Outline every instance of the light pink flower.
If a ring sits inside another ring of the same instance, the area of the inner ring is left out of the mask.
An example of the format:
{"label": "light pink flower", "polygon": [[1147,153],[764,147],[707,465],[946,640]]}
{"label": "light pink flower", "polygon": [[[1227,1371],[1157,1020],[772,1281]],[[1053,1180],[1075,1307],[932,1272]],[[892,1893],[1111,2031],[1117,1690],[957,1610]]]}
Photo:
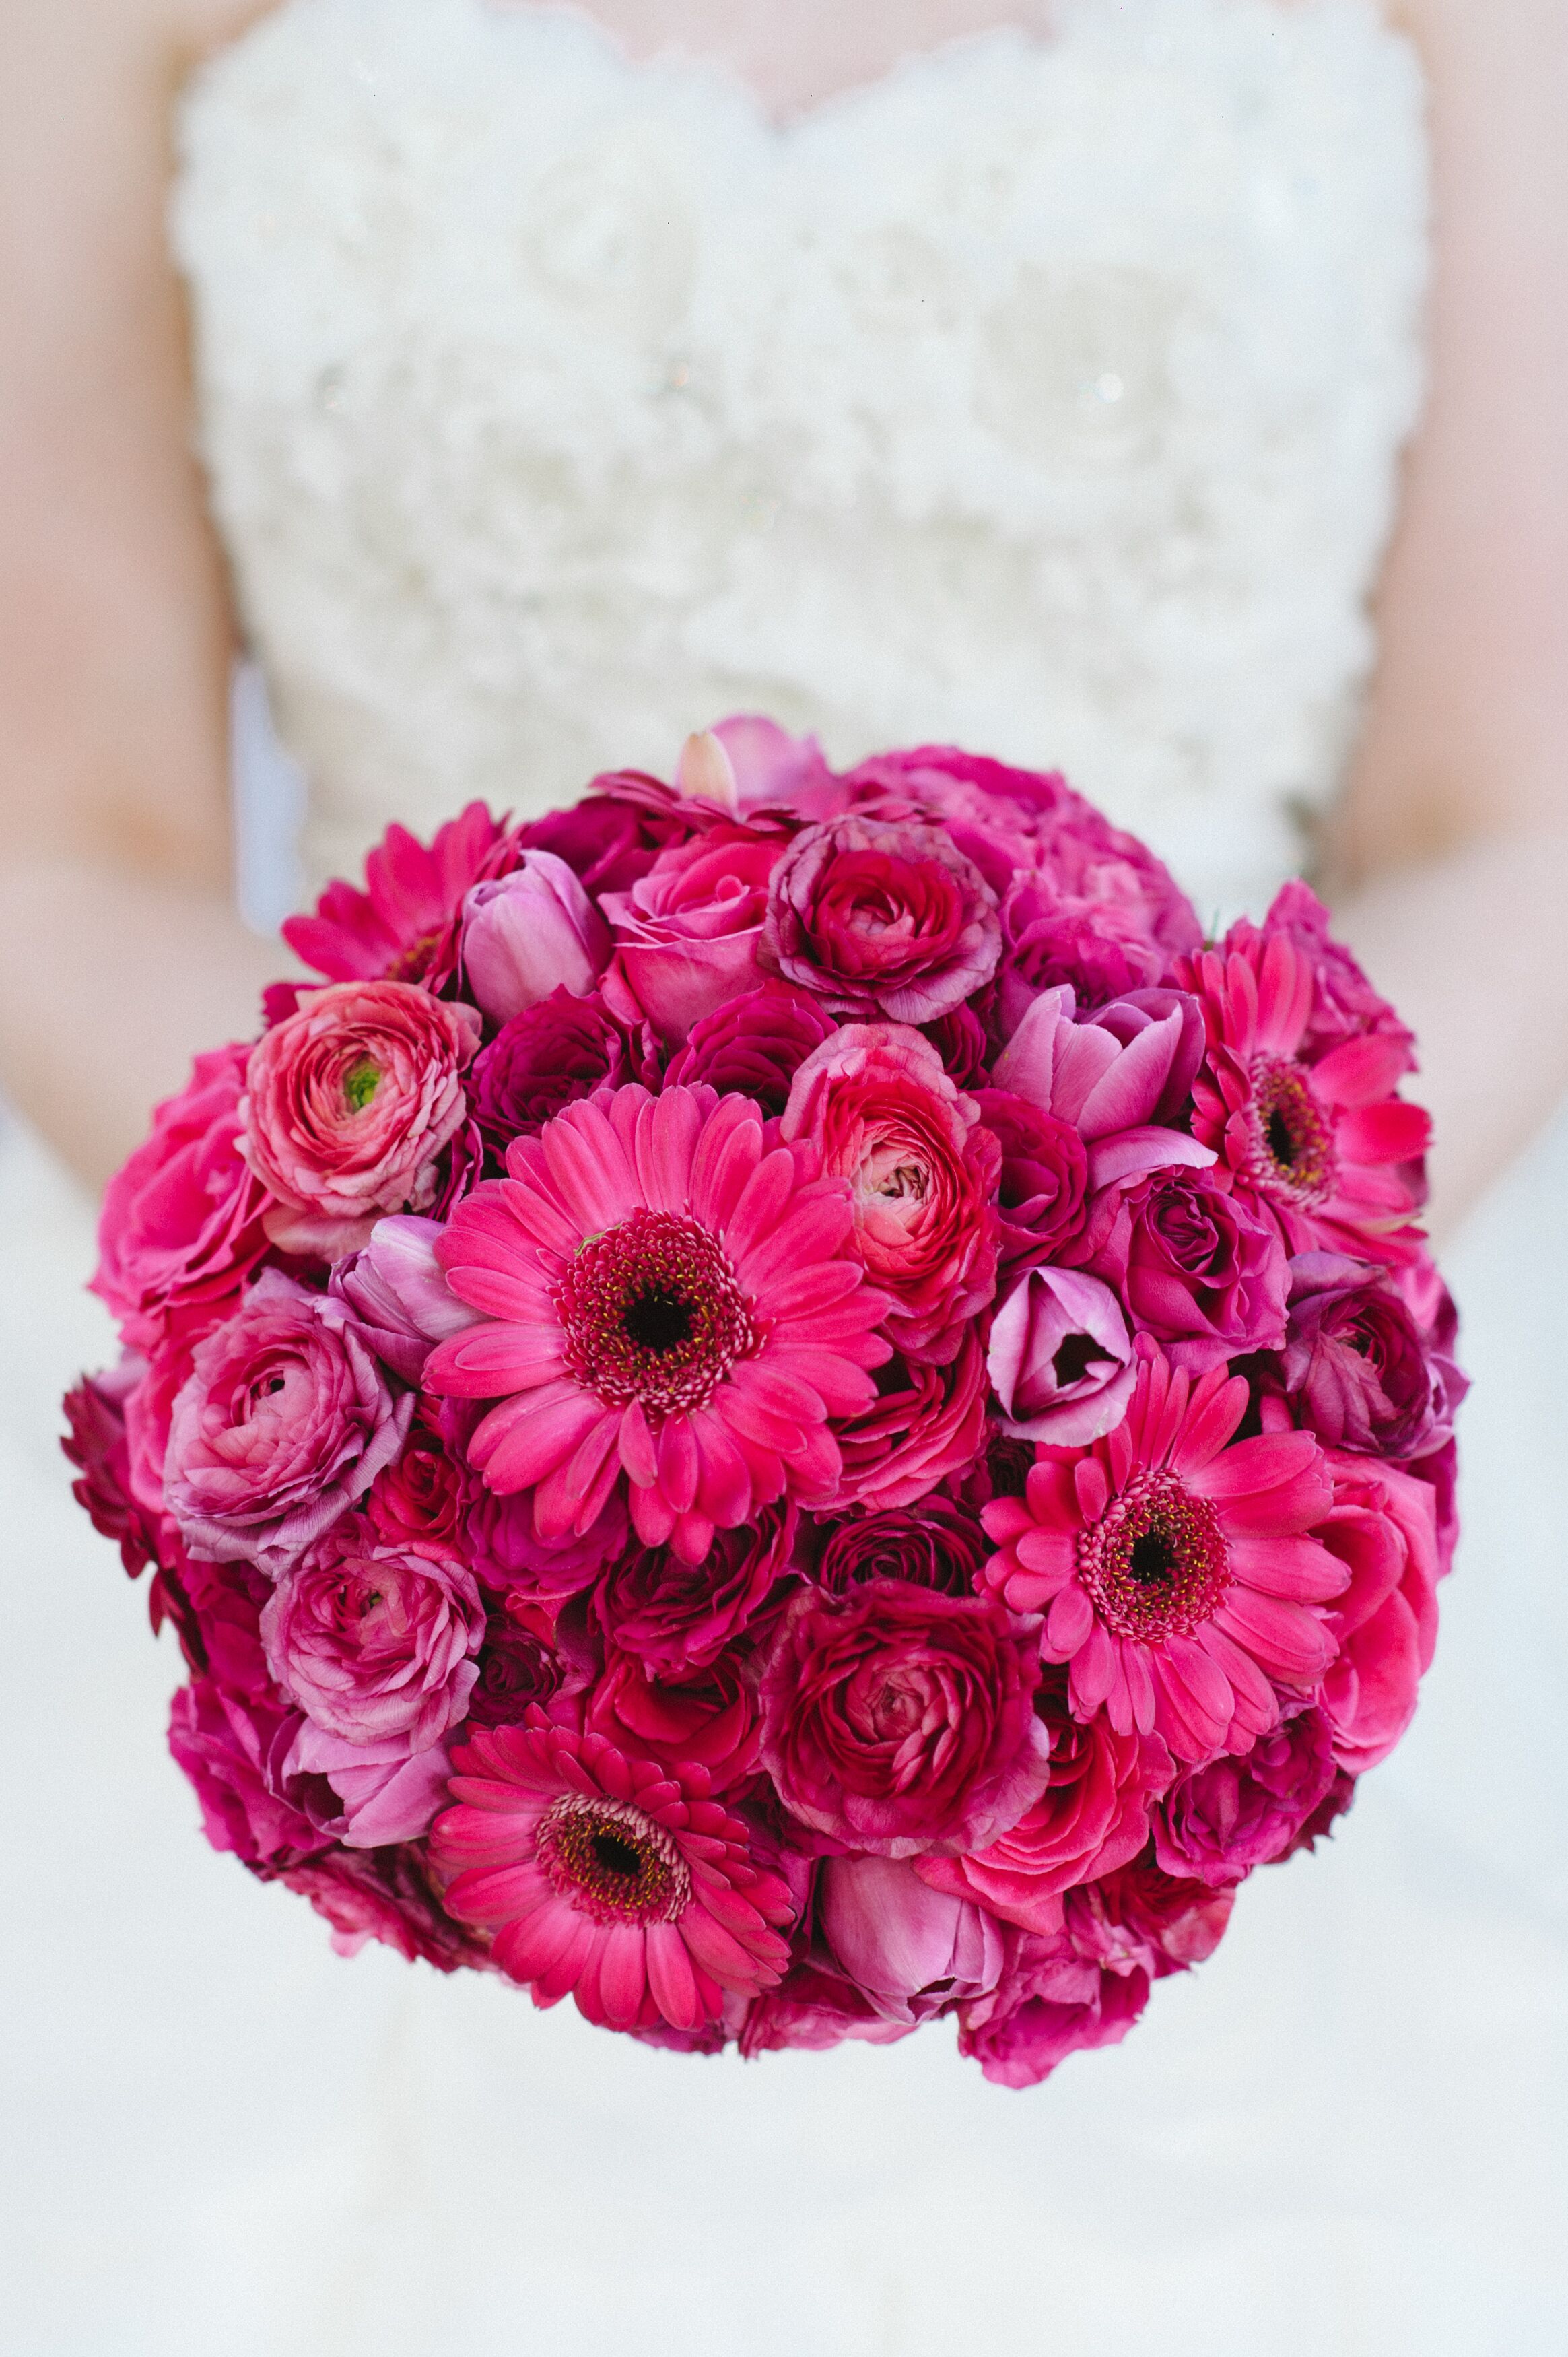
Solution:
{"label": "light pink flower", "polygon": [[165,1469],[166,1502],[192,1554],[218,1560],[250,1559],[274,1577],[325,1531],[399,1452],[414,1406],[411,1393],[395,1396],[366,1338],[340,1304],[266,1269],[238,1312],[195,1347],[192,1372],[174,1404]]}
{"label": "light pink flower", "polygon": [[661,852],[647,874],[624,893],[607,893],[602,904],[615,931],[616,959],[606,984],[606,1000],[623,1018],[645,1015],[667,1042],[684,1040],[693,1025],[740,995],[758,988],[764,978],[757,960],[767,905],[768,880],[780,851],[779,840],[736,825],[717,824],[689,844]]}
{"label": "light pink flower", "polygon": [[808,1587],[790,1598],[762,1674],[762,1759],[786,1807],[800,1823],[854,1849],[900,1858],[932,1849],[959,1853],[983,1846],[1015,1821],[1045,1788],[1049,1744],[1032,1707],[1039,1673],[1036,1636],[983,1598],[956,1598],[902,1580],[875,1577],[835,1598]]}
{"label": "light pink flower", "polygon": [[448,1795],[449,1761],[446,1744],[440,1740],[413,1750],[405,1735],[362,1741],[338,1736],[303,1717],[283,1728],[274,1743],[268,1780],[323,1833],[351,1849],[375,1849],[416,1839],[427,1833]]}
{"label": "light pink flower", "polygon": [[458,1563],[380,1544],[373,1528],[346,1515],[279,1581],[260,1616],[270,1671],[279,1685],[318,1727],[359,1744],[404,1737],[409,1751],[424,1749],[461,1721],[478,1673],[475,1661],[485,1630],[485,1612],[472,1573]]}
{"label": "light pink flower", "polygon": [[1168,1125],[1182,1105],[1202,1046],[1197,1006],[1190,996],[1174,992],[1151,992],[1102,1008],[1086,1021],[1075,1020],[1074,991],[1066,985],[1047,991],[1033,1001],[993,1067],[993,1082],[1074,1125],[1090,1147],[1090,1183],[1097,1189],[1133,1172],[1165,1165],[1208,1166],[1215,1157],[1210,1148]]}
{"label": "light pink flower", "polygon": [[1027,1271],[994,1315],[988,1351],[987,1369],[1010,1436],[1078,1446],[1101,1437],[1123,1415],[1133,1388],[1133,1346],[1122,1310],[1109,1288],[1093,1278],[1064,1268],[1036,1268]]}
{"label": "light pink flower", "polygon": [[885,1304],[865,1283],[843,1181],[819,1176],[809,1147],[766,1149],[760,1113],[743,1099],[675,1086],[657,1099],[630,1085],[602,1100],[580,1103],[509,1150],[509,1178],[479,1188],[456,1212],[437,1253],[455,1293],[487,1314],[486,1324],[437,1348],[424,1372],[428,1389],[498,1402],[469,1442],[470,1458],[496,1491],[535,1489],[534,1524],[542,1538],[585,1532],[624,1481],[639,1536],[699,1563],[719,1528],[739,1527],[784,1493],[805,1499],[831,1496],[842,1467],[829,1419],[861,1413],[875,1395],[869,1370],[886,1360],[888,1346],[872,1332]]}
{"label": "light pink flower", "polygon": [[460,956],[467,991],[491,1024],[499,1026],[563,988],[576,997],[586,996],[595,987],[610,956],[609,929],[569,865],[548,850],[531,849],[521,852],[519,865],[505,877],[475,884],[464,899]]}
{"label": "light pink flower", "polygon": [[1001,1925],[980,1904],[928,1886],[912,1864],[896,1858],[867,1855],[831,1857],[822,1866],[817,1910],[838,1962],[881,2015],[914,2026],[993,1990],[1004,1966],[1005,1948]]}
{"label": "light pink flower", "polygon": [[311,995],[297,1012],[265,1033],[250,1054],[242,1107],[244,1157],[275,1201],[263,1221],[271,1241],[285,1250],[332,1259],[366,1243],[377,1220],[385,1213],[426,1209],[437,1196],[436,1158],[463,1124],[466,1105],[460,1073],[478,1044],[481,1027],[472,1008],[436,1000],[416,985],[399,982],[335,984]]}
{"label": "light pink flower", "polygon": [[1085,1718],[1103,1706],[1118,1732],[1157,1730],[1178,1760],[1191,1764],[1238,1749],[1278,1722],[1277,1684],[1302,1694],[1317,1687],[1337,1650],[1321,1608],[1343,1591],[1347,1575],[1310,1533],[1333,1496],[1324,1455],[1309,1435],[1291,1432],[1231,1442],[1248,1406],[1248,1383],[1218,1368],[1193,1384],[1141,1336],[1139,1378],[1125,1418],[1088,1450],[1040,1449],[1023,1499],[993,1500],[982,1517],[1001,1548],[984,1575],[1016,1611],[1045,1611],[1044,1658],[1069,1663],[1072,1709]]}
{"label": "light pink flower", "polygon": [[781,1125],[785,1139],[809,1139],[817,1149],[824,1174],[847,1179],[852,1191],[856,1232],[870,1276],[889,1297],[887,1332],[907,1359],[946,1362],[958,1351],[969,1323],[993,1296],[997,1253],[996,1191],[1002,1159],[1000,1141],[947,1075],[936,1049],[915,1030],[900,1025],[845,1026],[806,1058],[796,1072]]}
{"label": "light pink flower", "polygon": [[545,2007],[571,1995],[587,2018],[622,2030],[658,2024],[692,2032],[720,2018],[727,1993],[749,1997],[777,1984],[789,1954],[779,1932],[793,1912],[785,1883],[754,1861],[746,1824],[710,1797],[706,1773],[695,1766],[676,1776],[647,1760],[628,1758],[602,1738],[548,1724],[537,1710],[527,1726],[482,1730],[455,1756],[454,1807],[437,1824],[431,1848],[439,1870],[450,1878],[446,1906],[461,1921],[493,1928],[495,1961]]}
{"label": "light pink flower", "polygon": [[435,1244],[444,1231],[441,1222],[400,1213],[377,1222],[364,1248],[341,1261],[334,1270],[328,1290],[346,1304],[371,1339],[381,1360],[404,1381],[417,1385],[431,1348],[478,1322],[479,1315],[452,1294],[435,1255]]}

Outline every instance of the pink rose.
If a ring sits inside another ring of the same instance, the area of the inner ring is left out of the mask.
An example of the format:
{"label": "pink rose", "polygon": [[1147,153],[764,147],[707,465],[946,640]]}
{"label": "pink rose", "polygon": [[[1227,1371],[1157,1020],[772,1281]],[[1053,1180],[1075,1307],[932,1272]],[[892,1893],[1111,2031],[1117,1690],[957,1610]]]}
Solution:
{"label": "pink rose", "polygon": [[698,1021],[763,982],[758,958],[767,904],[768,880],[779,853],[779,842],[741,826],[719,823],[688,844],[661,852],[646,876],[624,893],[606,893],[602,904],[615,931],[616,952],[604,994],[613,1011],[626,1018],[645,1015],[667,1042],[682,1041]]}
{"label": "pink rose", "polygon": [[473,1575],[458,1563],[380,1544],[372,1528],[347,1515],[278,1582],[260,1618],[268,1664],[277,1684],[317,1727],[358,1744],[403,1738],[409,1751],[423,1749],[461,1722],[478,1672],[475,1663],[486,1619]]}
{"label": "pink rose", "polygon": [[430,1402],[416,1408],[402,1454],[378,1474],[362,1501],[363,1513],[381,1544],[465,1561],[467,1554],[466,1527],[471,1484],[465,1467],[451,1453],[429,1419]]}
{"label": "pink rose", "polygon": [[929,1022],[956,1007],[992,977],[1001,951],[996,896],[979,869],[939,827],[897,825],[852,814],[803,831],[777,865],[768,900],[767,962],[787,980],[817,995],[835,1013],[863,1021],[877,1017],[909,1025]]}
{"label": "pink rose", "polygon": [[677,1776],[697,1762],[717,1792],[725,1790],[756,1770],[758,1740],[757,1697],[735,1654],[723,1654],[702,1669],[678,1678],[656,1679],[637,1657],[608,1648],[602,1673],[586,1698],[588,1727],[630,1756],[660,1761]]}
{"label": "pink rose", "polygon": [[1060,1445],[1085,1445],[1110,1431],[1125,1413],[1135,1381],[1132,1341],[1116,1297],[1100,1282],[1067,1269],[1036,1267],[1026,1272],[994,1315],[988,1351],[987,1368],[1010,1436]]}
{"label": "pink rose", "polygon": [[1059,1257],[1074,1241],[1087,1216],[1088,1157],[1076,1127],[1009,1091],[981,1087],[973,1097],[986,1125],[996,1135],[1003,1149],[998,1191],[1000,1261],[1004,1268]]}
{"label": "pink rose", "polygon": [[1002,1157],[998,1138],[981,1121],[977,1106],[955,1088],[932,1045],[904,1025],[845,1026],[806,1058],[795,1075],[781,1126],[786,1140],[808,1139],[817,1147],[823,1175],[850,1180],[858,1241],[871,1280],[891,1298],[885,1329],[907,1359],[945,1362],[954,1356],[973,1317],[993,1297],[996,1263],[995,1195]]}
{"label": "pink rose", "polygon": [[1147,1841],[1151,1802],[1170,1780],[1176,1765],[1157,1736],[1116,1732],[1102,1711],[1085,1723],[1071,1717],[1058,1672],[1036,1702],[1050,1743],[1049,1781],[1045,1792],[1016,1823],[984,1849],[962,1857],[923,1857],[917,1870],[933,1888],[978,1900],[999,1917],[1037,1933],[1053,1933],[1062,1923],[1061,1892],[1114,1871],[1137,1856]]}
{"label": "pink rose", "polygon": [[1323,1710],[1308,1706],[1260,1738],[1244,1758],[1224,1758],[1182,1775],[1165,1796],[1154,1819],[1155,1851],[1159,1867],[1168,1875],[1194,1878],[1211,1888],[1237,1883],[1257,1866],[1283,1857],[1335,1785],[1332,1727]]}
{"label": "pink rose", "polygon": [[751,1627],[764,1608],[778,1601],[782,1581],[789,1577],[798,1514],[787,1504],[759,1509],[755,1523],[718,1532],[702,1566],[690,1566],[667,1547],[633,1549],[610,1566],[594,1594],[593,1614],[607,1638],[619,1651],[636,1655],[654,1675],[675,1679],[705,1666]]}
{"label": "pink rose", "polygon": [[249,1048],[232,1046],[197,1057],[188,1088],[156,1109],[152,1135],[109,1182],[99,1227],[100,1263],[91,1286],[121,1322],[125,1342],[142,1350],[157,1341],[169,1312],[214,1305],[236,1294],[267,1246],[261,1218],[267,1199],[240,1153],[241,1102]]}
{"label": "pink rose", "polygon": [[980,1449],[984,1437],[987,1381],[984,1349],[977,1328],[966,1331],[956,1358],[947,1366],[910,1365],[897,1357],[875,1373],[879,1395],[872,1408],[834,1426],[843,1462],[835,1504],[857,1503],[872,1511],[912,1506],[945,1480],[966,1469]]}
{"label": "pink rose", "polygon": [[762,1759],[787,1809],[804,1824],[855,1849],[898,1858],[933,1848],[958,1853],[983,1846],[1016,1820],[1044,1789],[1048,1772],[1048,1742],[1031,1705],[1039,1673],[1037,1636],[981,1598],[958,1599],[900,1580],[874,1579],[836,1598],[809,1588],[791,1598],[762,1674]]}
{"label": "pink rose", "polygon": [[166,1501],[193,1555],[220,1560],[250,1559],[275,1577],[359,1498],[402,1448],[414,1404],[411,1393],[395,1398],[365,1336],[340,1305],[267,1269],[237,1313],[195,1347],[191,1374],[175,1401],[166,1459]]}
{"label": "pink rose", "polygon": [[413,984],[381,982],[335,984],[311,995],[297,1012],[266,1033],[251,1052],[242,1108],[245,1133],[241,1151],[275,1201],[263,1220],[269,1238],[282,1249],[332,1259],[364,1243],[382,1213],[431,1209],[438,1190],[436,1158],[464,1123],[466,1103],[459,1074],[480,1042],[479,1018],[469,1006],[438,1001]]}
{"label": "pink rose", "polygon": [[269,1782],[322,1834],[355,1849],[379,1849],[388,1845],[416,1840],[426,1832],[447,1800],[451,1762],[444,1740],[411,1751],[405,1737],[390,1737],[381,1741],[360,1742],[334,1735],[302,1717],[285,1722],[273,1742],[268,1767]]}
{"label": "pink rose", "polygon": [[468,991],[489,1022],[499,1026],[562,988],[580,998],[594,990],[611,952],[608,928],[568,863],[547,849],[527,849],[511,874],[471,887],[464,901],[461,961]]}
{"label": "pink rose", "polygon": [[1170,1362],[1195,1376],[1240,1354],[1274,1348],[1283,1341],[1290,1271],[1275,1225],[1244,1191],[1229,1189],[1210,1171],[1177,1167],[1155,1169],[1101,1191],[1073,1255],[1118,1290],[1137,1325],[1164,1344]]}
{"label": "pink rose", "polygon": [[1394,1748],[1414,1714],[1418,1684],[1434,1656],[1437,1625],[1436,1587],[1440,1570],[1436,1496],[1431,1485],[1402,1469],[1330,1448],[1325,1454],[1334,1482],[1334,1505],[1328,1517],[1313,1534],[1349,1572],[1349,1586],[1325,1615],[1340,1648],[1323,1682],[1320,1699],[1333,1727],[1335,1760],[1356,1775],[1377,1764]]}
{"label": "pink rose", "polygon": [[157,1555],[156,1519],[145,1512],[133,1497],[125,1402],[146,1375],[145,1362],[128,1355],[113,1372],[82,1378],[62,1401],[70,1432],[61,1437],[61,1449],[80,1477],[71,1483],[73,1498],[88,1513],[95,1529],[119,1545],[125,1573],[134,1579]]}
{"label": "pink rose", "polygon": [[818,1911],[834,1956],[879,2014],[913,2026],[993,1990],[1004,1968],[1005,1947],[1001,1926],[982,1906],[929,1887],[909,1863],[891,1857],[831,1857],[822,1869]]}

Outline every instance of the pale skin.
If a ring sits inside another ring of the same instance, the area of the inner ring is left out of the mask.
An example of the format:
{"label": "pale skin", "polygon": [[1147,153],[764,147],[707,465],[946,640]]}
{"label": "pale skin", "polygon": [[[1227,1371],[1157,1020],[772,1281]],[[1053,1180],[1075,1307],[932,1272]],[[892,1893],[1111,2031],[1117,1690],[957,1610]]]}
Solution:
{"label": "pale skin", "polygon": [[[224,573],[193,462],[186,317],[164,240],[171,97],[190,64],[265,11],[243,0],[0,0],[0,1084],[94,1185],[144,1133],[150,1101],[179,1085],[194,1049],[253,1030],[257,988],[287,961],[240,924],[230,893],[226,693],[233,635]],[[1406,469],[1401,520],[1378,596],[1380,657],[1361,740],[1322,863],[1340,927],[1423,1036],[1421,1097],[1435,1114],[1434,1224],[1450,1225],[1542,1124],[1568,1086],[1568,0],[1405,0],[1391,12],[1421,46],[1433,91],[1437,215],[1431,401]],[[1049,38],[1050,5],[993,0],[599,0],[592,12],[638,55],[670,46],[724,58],[781,120],[881,73],[902,53],[1006,21]]]}

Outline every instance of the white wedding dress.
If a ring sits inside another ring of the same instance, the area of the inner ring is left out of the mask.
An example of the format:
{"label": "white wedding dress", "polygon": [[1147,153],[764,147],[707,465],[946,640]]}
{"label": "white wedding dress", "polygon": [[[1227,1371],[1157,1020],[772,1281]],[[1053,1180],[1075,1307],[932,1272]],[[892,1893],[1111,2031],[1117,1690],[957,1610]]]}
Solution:
{"label": "white wedding dress", "polygon": [[[1071,775],[1173,860],[1208,913],[1261,902],[1306,853],[1305,825],[1334,791],[1373,650],[1366,608],[1420,391],[1426,158],[1418,69],[1365,0],[1074,0],[1049,43],[1000,31],[914,60],[779,133],[730,79],[688,61],[637,66],[565,11],[490,14],[476,0],[292,0],[209,68],[187,96],[174,235],[192,286],[212,499],[283,735],[310,779],[306,869],[349,872],[392,814],[427,828],[474,791],[530,812],[570,797],[602,765],[668,766],[685,731],[736,708],[768,709],[846,759],[887,743],[950,738]],[[80,1366],[112,1355],[105,1319],[76,1289],[91,1257],[89,1207],[18,1129],[0,1146],[0,1400],[9,1634],[5,2211],[10,2346],[90,2357],[440,2357],[469,2346],[585,2357],[954,2357],[1160,2351],[1173,2357],[1530,2357],[1567,2348],[1568,1973],[1564,1383],[1552,1344],[1568,1320],[1563,1126],[1506,1181],[1450,1257],[1477,1386],[1463,1425],[1467,1530],[1420,1718],[1326,1849],[1250,1881],[1216,1959],[1159,1989],[1133,2036],[1025,2095],[990,2088],[937,2029],[893,2049],[698,2062],[645,2050],[483,1979],[446,1980],[376,1949],[341,1963],[305,1904],[208,1852],[160,1724],[177,1660],[68,1496],[53,1398]]]}

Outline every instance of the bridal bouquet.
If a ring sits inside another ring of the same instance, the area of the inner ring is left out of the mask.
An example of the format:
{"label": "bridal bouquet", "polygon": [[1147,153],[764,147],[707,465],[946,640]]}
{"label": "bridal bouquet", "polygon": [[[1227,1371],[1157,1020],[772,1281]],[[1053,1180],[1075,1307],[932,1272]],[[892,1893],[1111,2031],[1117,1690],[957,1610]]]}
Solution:
{"label": "bridal bouquet", "polygon": [[672,786],[636,772],[599,777],[575,809],[519,827],[474,804],[424,848],[400,828],[287,936],[322,982],[276,985],[258,1040],[209,1052],[108,1191],[96,1288],[122,1323],[125,1357],[68,1399],[78,1495],[177,1631],[188,1666],[169,1733],[214,1845],[311,1900],[348,1953],[371,1936],[437,1965],[494,1970],[607,2026],[684,2051],[889,2040],[945,2014],[988,2077],[1015,2087],[1128,2030],[1156,1980],[1212,1953],[1247,1874],[1321,1837],[1411,1719],[1454,1542],[1454,1311],[1417,1228],[1427,1118],[1397,1095],[1412,1042],[1298,884],[1212,944],[1163,866],[1062,783],[940,748],[886,755],[843,776],[766,721],[736,721],[687,745]]}

